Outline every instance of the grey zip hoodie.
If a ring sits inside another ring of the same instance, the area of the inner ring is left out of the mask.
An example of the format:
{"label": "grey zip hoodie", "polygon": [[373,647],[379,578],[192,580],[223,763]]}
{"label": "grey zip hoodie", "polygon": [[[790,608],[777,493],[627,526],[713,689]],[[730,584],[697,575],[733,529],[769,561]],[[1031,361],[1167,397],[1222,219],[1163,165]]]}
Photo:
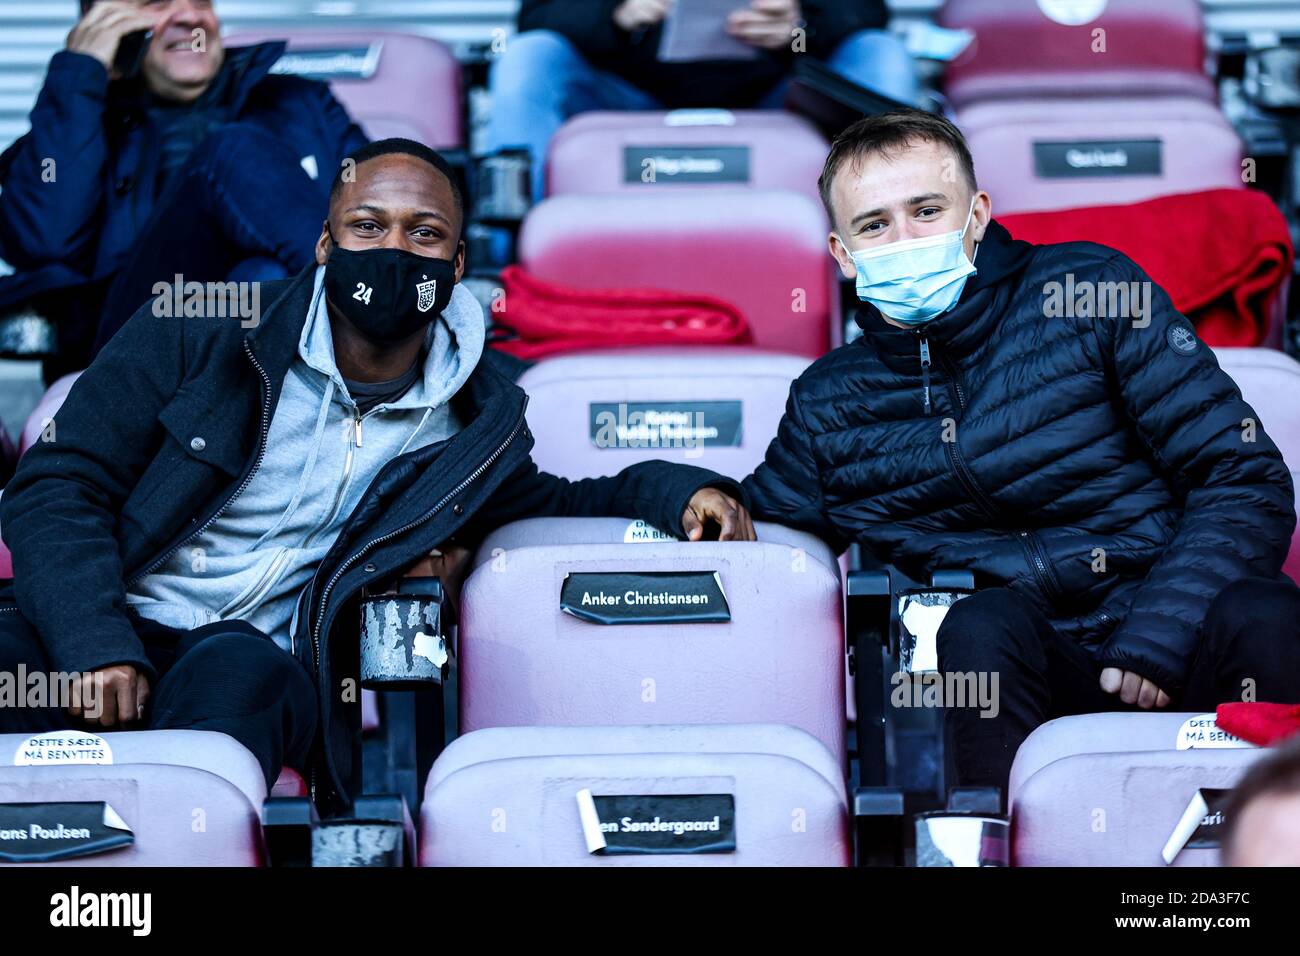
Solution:
{"label": "grey zip hoodie", "polygon": [[448,404],[482,357],[486,331],[481,307],[470,293],[458,284],[443,315],[431,325],[423,376],[399,400],[377,406],[361,417],[336,365],[324,293],[324,266],[317,268],[312,306],[269,428],[264,459],[248,485],[202,535],[187,544],[154,573],[140,580],[127,595],[127,605],[142,616],[175,628],[190,629],[220,620],[243,619],[287,647],[296,601],[377,472],[393,457],[453,436],[461,427]]}

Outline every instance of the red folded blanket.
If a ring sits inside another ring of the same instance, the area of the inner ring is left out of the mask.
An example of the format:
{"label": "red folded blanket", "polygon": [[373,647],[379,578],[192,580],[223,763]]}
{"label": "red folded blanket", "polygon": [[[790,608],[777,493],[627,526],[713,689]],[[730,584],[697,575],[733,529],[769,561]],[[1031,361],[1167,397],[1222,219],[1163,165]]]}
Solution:
{"label": "red folded blanket", "polygon": [[493,340],[494,347],[526,360],[572,350],[623,346],[688,344],[701,345],[738,344],[752,340],[746,319],[733,304],[708,295],[647,289],[581,289],[544,282],[515,265],[501,271],[504,293],[502,310],[491,317],[511,337]]}
{"label": "red folded blanket", "polygon": [[1261,344],[1268,324],[1268,313],[1284,280],[1290,275],[1294,254],[1286,221],[1272,200],[1262,192],[1244,189],[1219,189],[1163,197],[1139,203],[997,216],[1014,237],[1039,244],[1083,240],[1104,244],[1127,254],[1169,293],[1176,308],[1193,321],[1203,339],[1211,345],[1250,346]]}
{"label": "red folded blanket", "polygon": [[1284,704],[1253,702],[1236,702],[1218,705],[1216,712],[1216,724],[1225,731],[1248,742],[1263,746],[1268,746],[1300,732],[1300,704]]}

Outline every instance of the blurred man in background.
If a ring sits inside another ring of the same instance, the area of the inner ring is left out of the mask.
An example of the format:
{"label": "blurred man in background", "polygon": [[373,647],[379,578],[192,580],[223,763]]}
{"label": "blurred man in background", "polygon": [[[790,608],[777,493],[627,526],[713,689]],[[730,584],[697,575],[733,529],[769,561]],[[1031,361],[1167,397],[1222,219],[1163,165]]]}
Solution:
{"label": "blurred man in background", "polygon": [[1226,827],[1222,843],[1223,863],[1230,866],[1300,866],[1300,737],[1296,735],[1256,762],[1234,788],[1230,802],[1225,809]]}
{"label": "blurred man in background", "polygon": [[899,40],[885,30],[888,15],[884,0],[752,0],[729,16],[726,29],[730,36],[759,51],[757,58],[664,62],[659,59],[660,42],[675,0],[522,0],[518,21],[519,36],[512,38],[491,73],[492,114],[486,135],[487,150],[526,148],[532,160],[534,197],[541,199],[543,166],[548,141],[567,118],[591,110],[648,110],[702,107],[739,108],[780,108],[795,55],[812,55],[855,83],[909,104],[918,96],[916,68]]}
{"label": "blurred man in background", "polygon": [[[0,254],[16,271],[0,280],[0,316],[31,307],[59,323],[60,357],[55,372],[84,367],[90,356],[151,293],[155,283],[183,274],[186,281],[283,277],[309,263],[331,179],[342,157],[366,140],[323,83],[269,73],[284,47],[276,42],[228,50],[222,44],[219,18],[210,0],[83,0],[82,15],[61,51],[54,56],[31,116],[31,130],[0,157]],[[140,59],[123,55],[139,48],[141,30],[151,32]]]}

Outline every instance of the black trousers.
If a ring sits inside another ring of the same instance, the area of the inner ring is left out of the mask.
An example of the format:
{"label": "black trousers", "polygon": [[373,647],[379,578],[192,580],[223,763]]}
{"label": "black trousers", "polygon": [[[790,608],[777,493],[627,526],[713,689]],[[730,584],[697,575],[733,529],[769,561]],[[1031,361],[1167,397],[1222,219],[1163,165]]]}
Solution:
{"label": "black trousers", "polygon": [[[232,736],[255,755],[270,787],[283,767],[305,768],[317,721],[317,700],[313,681],[300,662],[251,625],[241,621],[219,622],[190,631],[178,631],[141,618],[132,618],[149,659],[160,676],[151,688],[143,720],[110,728],[114,730],[181,729],[216,731]],[[50,665],[37,633],[18,611],[0,614],[0,672],[19,673],[49,672]],[[65,729],[106,730],[101,725],[75,720],[58,707],[0,706],[0,733],[37,733]]]}
{"label": "black trousers", "polygon": [[[1043,612],[1022,596],[1004,587],[980,591],[954,605],[940,627],[937,636],[939,671],[998,674],[997,716],[984,717],[976,706],[945,710],[959,784],[999,786],[1005,794],[1013,759],[1021,743],[1038,725],[1056,717],[1108,711],[1141,710],[1100,689],[1101,665],[1087,649],[1055,632]],[[1226,587],[1213,601],[1201,630],[1201,644],[1183,692],[1171,696],[1170,710],[1211,711],[1220,703],[1240,701],[1247,687],[1254,687],[1254,700],[1290,703],[1300,702],[1300,589],[1287,580],[1246,579]]]}

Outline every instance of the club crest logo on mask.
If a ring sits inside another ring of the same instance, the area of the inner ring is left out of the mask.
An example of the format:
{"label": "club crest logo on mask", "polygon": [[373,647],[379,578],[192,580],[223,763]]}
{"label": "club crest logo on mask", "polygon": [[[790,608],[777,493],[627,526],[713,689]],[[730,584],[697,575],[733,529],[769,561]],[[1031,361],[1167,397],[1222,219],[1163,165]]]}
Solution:
{"label": "club crest logo on mask", "polygon": [[[422,313],[428,312],[433,306],[436,300],[437,279],[417,283],[416,287],[418,294],[417,308]],[[428,278],[423,275],[422,278]]]}

